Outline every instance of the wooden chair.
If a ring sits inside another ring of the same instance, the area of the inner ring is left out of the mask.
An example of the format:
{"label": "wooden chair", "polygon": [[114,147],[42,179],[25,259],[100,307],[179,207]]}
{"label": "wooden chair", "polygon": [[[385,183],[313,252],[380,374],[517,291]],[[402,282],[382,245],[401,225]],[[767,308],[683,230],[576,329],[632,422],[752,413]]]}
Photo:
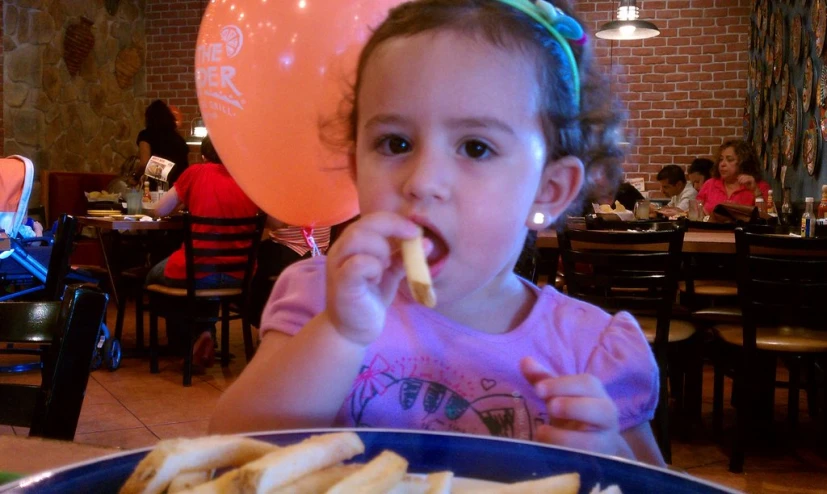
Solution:
{"label": "wooden chair", "polygon": [[[143,308],[150,313],[150,369],[152,373],[158,373],[158,317],[179,316],[183,313],[187,322],[186,333],[188,345],[185,351],[183,386],[191,386],[192,364],[193,329],[197,323],[213,323],[221,321],[221,365],[229,365],[229,320],[241,319],[242,324],[246,358],[250,361],[254,352],[251,326],[247,310],[249,286],[254,268],[257,251],[266,218],[264,214],[242,218],[212,218],[193,216],[185,212],[184,217],[186,272],[186,288],[175,288],[165,285],[153,284],[145,287],[150,296],[149,305]],[[236,288],[196,289],[196,274],[243,273],[241,285]],[[220,318],[198,313],[198,302],[220,302]],[[182,301],[171,308],[168,303],[170,299]],[[210,228],[211,232],[205,232],[205,227]]]}
{"label": "wooden chair", "polygon": [[[735,351],[734,387],[739,390],[736,402],[736,435],[730,459],[730,472],[743,471],[744,449],[751,418],[762,412],[771,414],[775,383],[775,361],[778,356],[784,357],[790,371],[788,408],[792,427],[797,421],[801,363],[810,364],[817,357],[827,355],[827,328],[825,324],[824,307],[827,300],[827,238],[806,239],[781,235],[758,234],[740,228],[735,230],[736,244],[737,281],[742,315],[742,324],[724,324],[715,326],[714,331],[726,348]],[[726,363],[717,359],[715,369],[714,412],[716,428],[720,428],[723,404],[723,382]],[[816,406],[812,396],[808,396],[811,406]]]}
{"label": "wooden chair", "polygon": [[694,326],[686,321],[672,320],[672,312],[680,267],[680,258],[685,230],[679,226],[672,230],[641,232],[583,230],[565,230],[557,233],[568,294],[601,307],[610,312],[629,311],[635,315],[653,349],[660,371],[660,396],[655,419],[655,427],[659,446],[666,461],[671,463],[671,452],[669,432],[667,379],[670,371],[667,353],[669,345],[689,341],[695,332]]}
{"label": "wooden chair", "polygon": [[87,384],[99,330],[104,318],[108,297],[95,287],[73,285],[66,289],[63,301],[37,302],[0,302],[0,341],[13,343],[45,345],[42,355],[42,381],[40,386],[9,384],[0,384],[0,422],[13,426],[30,427],[30,435],[65,440],[73,440]]}

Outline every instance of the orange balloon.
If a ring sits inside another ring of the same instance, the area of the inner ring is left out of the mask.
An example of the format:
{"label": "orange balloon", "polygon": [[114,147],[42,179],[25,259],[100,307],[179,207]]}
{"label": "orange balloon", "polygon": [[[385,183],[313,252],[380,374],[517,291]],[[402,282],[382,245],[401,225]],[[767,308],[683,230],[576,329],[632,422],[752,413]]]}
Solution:
{"label": "orange balloon", "polygon": [[326,226],[340,223],[358,214],[357,198],[345,155],[329,148],[320,138],[320,122],[333,117],[353,81],[359,52],[373,29],[387,16],[387,11],[401,0],[260,0],[245,2],[228,0],[210,2],[202,19],[196,49],[196,86],[200,109],[213,143],[231,174],[250,198],[269,214],[289,224],[305,226]]}

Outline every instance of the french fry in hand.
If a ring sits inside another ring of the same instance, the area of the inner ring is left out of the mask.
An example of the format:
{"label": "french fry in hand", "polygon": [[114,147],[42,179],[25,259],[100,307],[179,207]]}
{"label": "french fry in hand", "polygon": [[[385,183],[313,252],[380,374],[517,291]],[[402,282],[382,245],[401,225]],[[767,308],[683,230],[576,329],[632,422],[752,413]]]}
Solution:
{"label": "french fry in hand", "polygon": [[190,492],[194,494],[218,493],[227,494],[268,493],[278,488],[289,484],[309,474],[339,463],[363,452],[364,445],[356,433],[344,432],[311,437],[297,444],[281,448],[226,474],[211,482],[199,486]]}
{"label": "french fry in hand", "polygon": [[274,445],[253,439],[233,436],[209,436],[197,439],[177,439],[160,442],[138,465],[120,491],[121,494],[158,494],[167,489],[171,481],[182,472],[195,471],[203,471],[245,464],[277,449]]}
{"label": "french fry in hand", "polygon": [[420,228],[420,234],[415,238],[401,241],[402,255],[409,288],[415,300],[429,308],[433,308],[436,304],[436,297],[433,287],[429,269],[422,244],[423,235]]}
{"label": "french fry in hand", "polygon": [[328,490],[326,494],[345,494],[357,492],[361,494],[383,494],[387,492],[400,482],[405,475],[408,463],[405,459],[393,452],[386,450],[361,468],[345,478]]}

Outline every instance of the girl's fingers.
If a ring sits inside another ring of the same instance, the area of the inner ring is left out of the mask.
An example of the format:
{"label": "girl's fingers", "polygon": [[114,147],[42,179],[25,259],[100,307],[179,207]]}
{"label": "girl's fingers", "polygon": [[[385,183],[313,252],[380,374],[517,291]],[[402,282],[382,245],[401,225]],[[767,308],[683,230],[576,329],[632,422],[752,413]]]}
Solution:
{"label": "girl's fingers", "polygon": [[525,357],[520,362],[520,371],[532,386],[536,386],[540,382],[545,379],[550,379],[551,377],[549,371],[532,357]]}
{"label": "girl's fingers", "polygon": [[381,280],[385,267],[385,263],[373,256],[367,255],[355,255],[347,258],[342,264],[339,269],[338,275],[339,283],[344,286],[357,286],[362,284],[366,281],[376,284]]}
{"label": "girl's fingers", "polygon": [[386,265],[390,265],[390,259],[398,249],[394,239],[404,239],[416,237],[419,228],[412,222],[398,215],[390,213],[378,213],[366,217],[352,225],[334,245],[329,254],[329,259],[338,267],[351,256],[360,254],[373,256],[382,260]]}
{"label": "girl's fingers", "polygon": [[[569,397],[563,396],[550,399],[547,405],[549,416],[554,419],[571,421],[585,425],[586,429],[611,430],[617,430],[619,426],[616,407],[611,400],[604,398]],[[583,429],[579,426],[574,429]]]}
{"label": "girl's fingers", "polygon": [[545,378],[534,384],[534,388],[539,397],[545,400],[557,397],[580,397],[609,398],[601,381],[591,374],[578,374],[573,375]]}

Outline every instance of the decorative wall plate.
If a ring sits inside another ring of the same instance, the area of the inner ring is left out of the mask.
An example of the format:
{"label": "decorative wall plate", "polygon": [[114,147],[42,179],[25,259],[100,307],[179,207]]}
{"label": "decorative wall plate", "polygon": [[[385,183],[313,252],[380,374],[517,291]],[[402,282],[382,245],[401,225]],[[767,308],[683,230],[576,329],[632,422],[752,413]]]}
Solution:
{"label": "decorative wall plate", "polygon": [[802,161],[806,168],[808,173],[813,176],[815,172],[820,145],[819,144],[820,139],[817,138],[818,131],[816,127],[815,119],[809,116],[808,121],[809,121],[806,131],[805,129],[803,140]]}
{"label": "decorative wall plate", "polygon": [[778,135],[773,138],[771,149],[771,174],[773,178],[777,178],[779,169],[779,153],[780,147],[779,142],[780,140]]}
{"label": "decorative wall plate", "polygon": [[818,112],[821,118],[820,118],[822,134],[822,139],[827,141],[827,115],[827,65],[822,65],[822,69],[819,78],[815,95],[816,102],[818,107]]}
{"label": "decorative wall plate", "polygon": [[775,17],[775,34],[773,38],[773,48],[772,61],[773,77],[776,83],[779,82],[781,75],[783,60],[784,37],[783,20],[782,16],[776,12]]}
{"label": "decorative wall plate", "polygon": [[794,160],[798,146],[798,139],[801,115],[799,107],[799,101],[794,87],[790,87],[788,98],[788,103],[784,117],[784,125],[782,147],[782,151],[784,159],[784,164],[788,166],[794,166]]}
{"label": "decorative wall plate", "polygon": [[792,59],[795,63],[798,61],[801,54],[801,48],[802,26],[801,17],[794,14],[791,25],[791,36],[790,38]]}
{"label": "decorative wall plate", "polygon": [[824,107],[820,107],[819,110],[820,123],[822,140],[827,141],[827,108]]}
{"label": "decorative wall plate", "polygon": [[744,111],[742,121],[744,136],[744,141],[750,141],[750,134],[751,106],[751,99],[749,95],[746,96]]}
{"label": "decorative wall plate", "polygon": [[809,111],[812,93],[813,81],[813,65],[812,60],[808,55],[805,60],[804,77],[802,89],[802,99],[803,111]]}
{"label": "decorative wall plate", "polygon": [[811,36],[806,28],[802,28],[802,53],[805,58],[812,55],[810,51],[811,49]]}
{"label": "decorative wall plate", "polygon": [[770,112],[766,111],[763,114],[763,142],[767,142],[769,137],[770,125]]}
{"label": "decorative wall plate", "polygon": [[790,86],[789,83],[789,70],[788,65],[785,64],[783,69],[780,83],[779,94],[780,98],[779,103],[780,109],[786,109],[787,106],[788,90]]}
{"label": "decorative wall plate", "polygon": [[827,29],[827,5],[825,5],[825,0],[813,0],[811,18],[815,38],[816,54],[820,55],[823,49],[825,40],[825,29]]}
{"label": "decorative wall plate", "polygon": [[778,114],[779,114],[777,93],[772,93],[775,95],[771,96],[771,101],[768,101],[767,104],[771,111],[771,121],[773,126],[776,126],[778,123]]}

